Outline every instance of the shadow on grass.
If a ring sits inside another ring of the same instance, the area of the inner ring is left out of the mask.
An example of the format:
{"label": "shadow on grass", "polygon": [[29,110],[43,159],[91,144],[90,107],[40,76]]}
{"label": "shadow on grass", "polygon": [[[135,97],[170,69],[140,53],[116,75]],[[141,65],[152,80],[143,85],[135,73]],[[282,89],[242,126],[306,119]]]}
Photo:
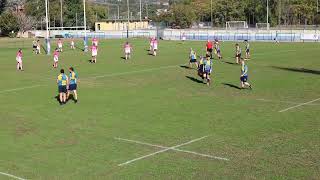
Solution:
{"label": "shadow on grass", "polygon": [[221,62],[223,62],[227,64],[235,65],[239,65],[237,63],[225,61],[222,60]]}
{"label": "shadow on grass", "polygon": [[228,83],[222,83],[223,85],[228,86],[232,88],[238,89],[241,90],[241,88],[235,85]]}
{"label": "shadow on grass", "polygon": [[180,65],[181,68],[189,69],[193,69],[188,66],[184,65]]}
{"label": "shadow on grass", "polygon": [[289,71],[295,72],[306,73],[318,75],[320,75],[320,71],[319,70],[315,70],[302,68],[291,68],[281,67],[275,66],[271,66],[272,68],[277,69]]}
{"label": "shadow on grass", "polygon": [[203,84],[205,83],[201,80],[194,78],[195,77],[186,76],[186,78],[190,79],[192,81],[198,83]]}

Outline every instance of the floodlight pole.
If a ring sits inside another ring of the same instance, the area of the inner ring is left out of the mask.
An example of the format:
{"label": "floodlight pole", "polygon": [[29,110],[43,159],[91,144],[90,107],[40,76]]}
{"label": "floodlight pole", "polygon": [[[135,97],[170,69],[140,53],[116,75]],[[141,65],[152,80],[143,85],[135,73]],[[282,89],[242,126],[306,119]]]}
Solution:
{"label": "floodlight pole", "polygon": [[212,0],[211,1],[211,27],[213,27],[213,4]]}
{"label": "floodlight pole", "polygon": [[130,17],[130,13],[129,4],[129,0],[127,0],[127,11],[128,15],[127,20],[127,38],[129,38],[129,29]]}
{"label": "floodlight pole", "polygon": [[267,30],[269,30],[269,0],[267,0]]}
{"label": "floodlight pole", "polygon": [[83,7],[84,15],[84,52],[87,52],[88,50],[87,40],[86,25],[86,9],[85,0],[83,0],[83,4],[84,8]]}
{"label": "floodlight pole", "polygon": [[63,31],[63,11],[62,10],[63,4],[62,0],[60,0],[60,25]]}
{"label": "floodlight pole", "polygon": [[142,20],[142,5],[141,0],[140,1],[140,23]]}
{"label": "floodlight pole", "polygon": [[50,55],[50,48],[49,33],[49,28],[48,13],[48,0],[45,0],[45,4],[46,8],[45,6],[46,14],[46,38],[47,52],[46,51],[47,55]]}

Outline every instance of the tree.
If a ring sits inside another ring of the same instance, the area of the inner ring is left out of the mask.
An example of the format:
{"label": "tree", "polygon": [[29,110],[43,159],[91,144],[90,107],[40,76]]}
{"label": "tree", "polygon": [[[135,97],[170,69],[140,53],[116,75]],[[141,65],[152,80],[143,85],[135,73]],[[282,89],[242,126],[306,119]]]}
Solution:
{"label": "tree", "polygon": [[9,35],[9,33],[13,31],[16,32],[20,29],[19,28],[17,17],[14,14],[9,12],[4,12],[0,17],[0,25],[1,33],[4,35]]}

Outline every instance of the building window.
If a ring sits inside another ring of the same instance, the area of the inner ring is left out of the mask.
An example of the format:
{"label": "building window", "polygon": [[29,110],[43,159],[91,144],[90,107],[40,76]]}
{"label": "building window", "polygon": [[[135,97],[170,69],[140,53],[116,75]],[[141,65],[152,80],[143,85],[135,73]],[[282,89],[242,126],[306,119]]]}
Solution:
{"label": "building window", "polygon": [[98,30],[101,30],[101,25],[100,24],[96,25],[98,26]]}

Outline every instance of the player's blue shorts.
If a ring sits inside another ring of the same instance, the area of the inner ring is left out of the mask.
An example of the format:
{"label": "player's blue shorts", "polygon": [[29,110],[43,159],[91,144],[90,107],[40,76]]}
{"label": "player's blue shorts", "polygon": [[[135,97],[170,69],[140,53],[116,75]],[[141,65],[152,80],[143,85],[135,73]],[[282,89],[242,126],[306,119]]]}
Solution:
{"label": "player's blue shorts", "polygon": [[204,72],[207,74],[211,74],[211,68],[207,68],[209,69],[205,69]]}
{"label": "player's blue shorts", "polygon": [[58,89],[59,93],[66,93],[67,91],[67,87],[65,86],[58,86]]}
{"label": "player's blue shorts", "polygon": [[190,59],[190,63],[194,63],[198,61],[195,59]]}
{"label": "player's blue shorts", "polygon": [[248,76],[244,76],[240,77],[241,82],[247,82],[248,80]]}
{"label": "player's blue shorts", "polygon": [[69,91],[72,91],[77,89],[77,84],[69,84]]}

